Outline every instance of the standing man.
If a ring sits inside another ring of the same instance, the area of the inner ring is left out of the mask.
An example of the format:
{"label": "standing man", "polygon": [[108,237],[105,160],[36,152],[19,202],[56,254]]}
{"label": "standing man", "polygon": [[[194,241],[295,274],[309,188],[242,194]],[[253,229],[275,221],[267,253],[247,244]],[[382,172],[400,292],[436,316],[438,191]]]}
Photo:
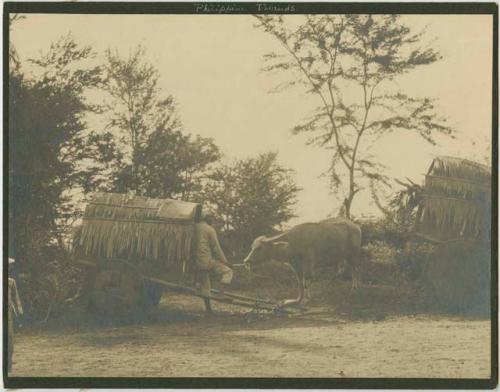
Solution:
{"label": "standing man", "polygon": [[[9,277],[8,280],[8,371],[10,372],[12,369],[12,363],[14,347],[14,314],[17,318],[23,314],[23,310],[22,306],[18,292],[16,283],[15,279]],[[9,265],[13,264],[15,260],[9,257]]]}
{"label": "standing man", "polygon": [[[220,246],[216,231],[212,226],[213,218],[211,212],[203,212],[199,222],[195,226],[195,254],[196,266],[199,272],[202,294],[209,296],[211,291],[210,273],[215,274],[220,282],[220,291],[224,292],[224,286],[229,284],[232,280],[233,272]],[[204,298],[207,313],[211,314],[212,312],[209,298]]]}

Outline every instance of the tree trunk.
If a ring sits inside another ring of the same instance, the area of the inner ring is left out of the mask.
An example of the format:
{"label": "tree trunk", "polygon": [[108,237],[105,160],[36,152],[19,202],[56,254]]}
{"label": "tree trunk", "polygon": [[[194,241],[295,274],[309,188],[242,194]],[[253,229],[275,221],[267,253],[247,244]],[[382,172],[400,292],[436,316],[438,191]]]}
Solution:
{"label": "tree trunk", "polygon": [[354,196],[355,195],[351,193],[348,198],[347,197],[344,201],[345,216],[347,219],[351,219],[350,209],[351,209],[352,200]]}
{"label": "tree trunk", "polygon": [[[345,214],[346,219],[351,219],[351,208],[354,197],[359,189],[355,189],[354,174],[354,160],[355,155],[353,155],[353,158],[351,166],[349,168],[349,193],[348,197],[344,200]],[[356,143],[356,149],[357,147],[357,143]],[[358,140],[359,142],[359,137]]]}
{"label": "tree trunk", "polygon": [[138,174],[138,170],[137,155],[136,147],[134,144],[132,152],[132,186],[137,195],[140,195],[139,188]]}
{"label": "tree trunk", "polygon": [[350,184],[349,194],[348,197],[344,200],[344,204],[345,216],[347,219],[351,219],[351,212],[352,202],[357,192],[358,191],[354,189],[354,184],[353,179],[351,179]]}

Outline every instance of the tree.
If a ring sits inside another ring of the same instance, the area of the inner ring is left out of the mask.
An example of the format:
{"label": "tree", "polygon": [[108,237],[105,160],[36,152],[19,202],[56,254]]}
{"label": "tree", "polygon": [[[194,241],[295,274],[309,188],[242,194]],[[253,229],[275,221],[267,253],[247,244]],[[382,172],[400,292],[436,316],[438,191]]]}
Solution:
{"label": "tree", "polygon": [[[8,56],[9,54],[9,72],[12,74],[19,73],[20,69],[20,63],[19,56],[15,47],[11,40],[9,43]],[[9,30],[13,25],[13,24],[25,19],[26,17],[22,15],[16,14],[9,14]]]}
{"label": "tree", "polygon": [[159,130],[152,133],[143,147],[139,149],[137,158],[138,164],[138,173],[141,179],[142,188],[145,194],[151,197],[168,198],[179,198],[183,200],[190,200],[196,197],[202,191],[203,182],[207,177],[212,165],[220,160],[220,153],[218,148],[211,139],[186,135],[179,131],[167,132]]}
{"label": "tree", "polygon": [[95,157],[103,166],[111,180],[107,190],[122,192],[132,191],[152,197],[178,197],[189,199],[200,191],[203,173],[211,164],[219,159],[220,154],[218,148],[211,139],[192,136],[183,132],[181,122],[178,117],[174,98],[170,95],[164,97],[159,86],[159,74],[156,68],[145,60],[145,50],[140,45],[125,58],[110,50],[106,51],[106,77],[105,88],[111,99],[107,109],[110,117],[106,132],[93,135]]}
{"label": "tree", "polygon": [[112,133],[120,135],[117,141],[120,149],[129,152],[129,159],[123,155],[124,161],[120,162],[121,169],[128,178],[127,188],[142,193],[139,187],[139,179],[138,170],[140,149],[147,143],[148,138],[152,133],[179,129],[180,123],[177,117],[173,97],[169,96],[162,98],[158,85],[159,75],[157,69],[151,64],[144,61],[145,51],[143,46],[139,46],[123,59],[119,54],[108,49],[106,53],[105,78],[105,89],[111,98],[108,108],[111,116],[107,127]]}
{"label": "tree", "polygon": [[79,46],[68,34],[52,44],[48,52],[39,58],[31,61],[35,67],[33,76],[27,78],[19,66],[9,74],[9,229],[10,237],[9,250],[16,259],[21,271],[30,275],[28,295],[36,309],[41,296],[36,288],[48,282],[49,266],[56,260],[60,259],[65,247],[63,242],[67,220],[72,216],[73,211],[67,191],[79,186],[90,173],[78,167],[78,161],[85,157],[84,134],[86,127],[86,114],[96,108],[86,100],[87,93],[100,83],[100,68],[89,63],[94,54],[89,46]]}
{"label": "tree", "polygon": [[239,258],[245,252],[253,239],[260,235],[274,231],[294,216],[293,209],[299,189],[295,184],[291,176],[292,172],[278,164],[276,152],[268,152],[256,157],[237,161],[233,164],[223,165],[216,169],[205,186],[202,195],[203,202],[212,207],[216,214],[217,220],[221,226],[223,240]]}
{"label": "tree", "polygon": [[[44,239],[39,243],[48,243],[52,240],[59,240],[62,233],[61,221],[70,213],[64,192],[80,183],[87,172],[78,171],[77,162],[84,157],[84,138],[83,133],[86,128],[85,113],[96,109],[86,101],[85,95],[89,89],[96,87],[100,79],[100,68],[86,65],[85,62],[94,55],[90,47],[79,47],[70,36],[65,36],[52,45],[49,51],[39,59],[31,60],[38,70],[33,79],[28,79],[20,72],[11,74],[9,80],[9,119],[10,149],[9,170],[13,219],[16,223],[16,230],[34,231]],[[16,253],[30,244],[30,240],[25,241],[20,238],[16,248]]]}
{"label": "tree", "polygon": [[350,218],[353,199],[368,181],[373,184],[388,183],[388,177],[382,174],[383,167],[368,151],[382,136],[397,130],[415,133],[431,144],[435,144],[437,135],[452,136],[453,130],[437,115],[434,101],[429,98],[412,97],[393,87],[397,78],[421,66],[432,64],[440,59],[439,53],[431,48],[424,48],[421,43],[425,32],[414,32],[402,22],[399,15],[336,15],[306,16],[303,23],[293,27],[283,16],[255,15],[259,22],[258,27],[278,40],[284,49],[283,53],[270,53],[265,58],[270,62],[266,70],[293,71],[294,79],[282,85],[283,88],[298,84],[307,87],[307,92],[319,98],[320,104],[307,120],[293,129],[293,134],[306,133],[312,135],[307,142],[333,150],[331,165],[329,169],[332,189],[345,191],[345,215]]}

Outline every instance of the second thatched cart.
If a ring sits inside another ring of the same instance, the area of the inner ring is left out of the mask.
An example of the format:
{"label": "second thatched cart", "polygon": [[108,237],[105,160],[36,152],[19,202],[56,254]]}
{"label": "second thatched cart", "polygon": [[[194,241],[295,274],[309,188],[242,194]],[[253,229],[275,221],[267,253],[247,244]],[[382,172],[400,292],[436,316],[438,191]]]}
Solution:
{"label": "second thatched cart", "polygon": [[426,175],[422,198],[416,217],[416,234],[437,246],[431,255],[426,267],[426,278],[436,300],[447,306],[460,311],[467,311],[473,309],[489,309],[489,301],[491,252],[491,169],[484,165],[468,160],[451,157],[437,157],[433,161]]}

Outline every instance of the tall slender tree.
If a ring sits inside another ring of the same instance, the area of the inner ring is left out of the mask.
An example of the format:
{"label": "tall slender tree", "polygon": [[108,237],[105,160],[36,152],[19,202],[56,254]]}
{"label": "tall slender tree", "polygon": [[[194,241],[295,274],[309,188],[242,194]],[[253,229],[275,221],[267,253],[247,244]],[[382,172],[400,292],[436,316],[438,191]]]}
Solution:
{"label": "tall slender tree", "polygon": [[184,132],[177,111],[174,99],[171,95],[164,95],[159,85],[159,73],[155,66],[147,61],[145,48],[138,46],[126,57],[122,57],[116,52],[110,50],[106,51],[105,88],[111,99],[108,105],[109,120],[106,132],[93,135],[95,157],[102,163],[109,174],[112,184],[107,188],[119,192],[133,191],[139,194],[154,197],[159,197],[191,199],[201,190],[201,184],[204,174],[211,164],[219,160],[220,156],[219,149],[211,139],[195,137]]}
{"label": "tall slender tree", "polygon": [[329,170],[332,188],[343,191],[345,216],[350,217],[352,203],[356,194],[370,182],[373,187],[380,183],[388,184],[388,177],[382,174],[383,167],[374,156],[369,154],[369,147],[381,142],[381,137],[393,131],[404,131],[416,134],[431,144],[435,144],[437,135],[451,136],[454,132],[437,113],[434,101],[427,97],[412,97],[399,90],[395,82],[399,77],[420,67],[434,63],[440,59],[440,55],[436,50],[423,46],[424,31],[415,32],[397,15],[334,15],[304,16],[304,20],[298,24],[282,16],[256,15],[258,27],[278,40],[284,51],[266,55],[267,71],[289,71],[294,78],[280,86],[284,88],[295,85],[303,85],[307,92],[319,98],[319,105],[308,119],[293,129],[293,134],[306,133],[310,135],[307,143],[319,145],[332,150],[332,158]]}
{"label": "tall slender tree", "polygon": [[115,133],[120,135],[119,139],[120,147],[129,154],[129,162],[122,162],[124,171],[129,172],[129,189],[141,192],[138,179],[139,165],[139,156],[141,148],[145,146],[149,137],[154,131],[163,130],[179,130],[180,124],[175,108],[174,100],[172,96],[163,97],[158,84],[159,74],[156,68],[145,60],[145,50],[142,46],[138,46],[125,57],[121,57],[117,51],[106,50],[105,81],[105,88],[111,98],[108,108],[110,115],[108,129]]}

